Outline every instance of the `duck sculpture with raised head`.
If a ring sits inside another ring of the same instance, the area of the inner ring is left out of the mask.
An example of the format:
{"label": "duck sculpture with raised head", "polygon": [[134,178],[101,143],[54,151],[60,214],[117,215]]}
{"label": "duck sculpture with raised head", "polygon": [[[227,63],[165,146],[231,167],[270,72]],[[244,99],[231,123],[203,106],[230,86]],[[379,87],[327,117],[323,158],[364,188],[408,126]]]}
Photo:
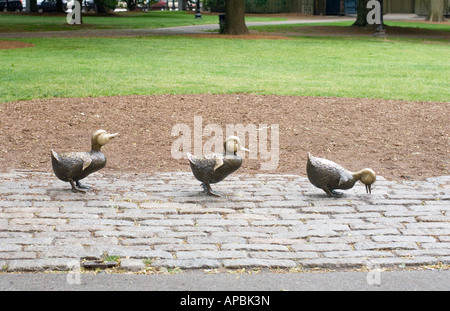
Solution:
{"label": "duck sculpture with raised head", "polygon": [[197,157],[189,153],[187,155],[194,177],[203,184],[201,184],[205,194],[221,197],[219,193],[212,191],[210,184],[217,183],[225,179],[229,175],[241,167],[242,163],[242,158],[236,153],[239,151],[250,151],[241,145],[240,139],[236,136],[230,136],[225,140],[224,145],[225,150],[223,154],[213,154],[205,155],[201,157]]}
{"label": "duck sculpture with raised head", "polygon": [[336,163],[326,159],[315,157],[308,153],[307,170],[307,176],[310,182],[315,186],[325,191],[330,196],[335,197],[339,197],[343,196],[343,193],[335,191],[335,189],[339,189],[346,190],[352,188],[355,184],[359,180],[365,185],[367,193],[371,193],[371,185],[376,181],[376,173],[370,168],[363,169],[357,172],[351,172]]}
{"label": "duck sculpture with raised head", "polygon": [[119,133],[111,134],[108,133],[104,130],[98,130],[92,134],[91,143],[91,152],[73,152],[57,154],[53,149],[51,152],[52,166],[55,174],[60,180],[71,183],[73,193],[74,192],[86,192],[90,187],[80,184],[79,180],[80,180],[97,171],[105,167],[106,163],[106,157],[101,151],[101,147],[109,142],[112,138],[116,137]]}

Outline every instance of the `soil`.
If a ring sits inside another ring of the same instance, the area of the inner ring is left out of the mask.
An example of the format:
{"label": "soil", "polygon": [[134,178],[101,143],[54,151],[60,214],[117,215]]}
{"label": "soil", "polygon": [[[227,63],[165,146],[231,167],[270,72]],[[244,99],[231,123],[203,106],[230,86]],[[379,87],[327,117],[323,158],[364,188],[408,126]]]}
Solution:
{"label": "soil", "polygon": [[[258,39],[283,39],[288,40],[296,36],[335,36],[348,37],[359,36],[372,37],[375,31],[373,26],[367,27],[317,26],[302,26],[298,27],[291,27],[287,30],[280,32],[274,32],[268,33],[251,30],[249,35],[223,35],[216,32],[199,34],[185,34],[181,32],[177,35],[182,35],[205,38]],[[411,27],[409,28],[403,27],[385,26],[387,36],[385,40],[395,37],[409,38],[434,39],[450,40],[450,33],[446,31],[423,29]],[[87,37],[136,36],[142,36],[153,35],[146,29],[134,29],[130,30],[122,29],[117,29],[113,30],[109,29],[92,29],[87,33],[83,33],[82,36]],[[281,14],[267,14],[263,15],[259,14],[246,14],[246,16],[251,16],[282,17],[288,20],[314,20],[321,19],[325,22],[330,21],[325,17],[309,15],[305,15],[294,13],[289,14],[285,13]],[[0,41],[0,49],[13,48],[19,48],[33,46],[31,43],[27,43],[16,41]],[[36,33],[30,32],[26,32],[26,37],[53,37],[57,35],[53,32],[40,32]],[[68,38],[81,36],[79,31],[60,31],[61,35]],[[414,21],[417,22],[431,24],[448,24],[448,22],[442,22]],[[86,29],[95,28],[95,25],[83,24],[81,28]]]}
{"label": "soil", "polygon": [[[374,27],[356,27],[322,26],[303,26],[299,27],[294,27],[287,31],[280,33],[271,33],[272,35],[295,36],[373,36],[375,32]],[[450,40],[450,33],[446,31],[435,30],[414,28],[412,27],[405,27],[385,26],[385,31],[388,39],[390,37],[418,38],[429,39],[443,39]]]}
{"label": "soil", "polygon": [[6,41],[0,40],[0,50],[5,49],[11,49],[22,48],[33,47],[34,45],[34,44],[26,42],[18,41]]}
{"label": "soil", "polygon": [[182,36],[186,36],[196,38],[201,38],[224,39],[231,39],[236,40],[234,39],[251,40],[257,40],[261,39],[268,40],[291,40],[294,38],[293,37],[281,35],[282,34],[276,34],[272,35],[268,34],[263,34],[253,31],[252,30],[250,34],[238,35],[227,35],[215,33],[195,34],[186,34]]}
{"label": "soil", "polygon": [[[179,171],[191,171],[187,160],[172,158],[171,148],[181,136],[171,135],[175,125],[184,123],[194,139],[194,116],[201,117],[203,130],[208,125],[216,124],[226,136],[226,124],[252,124],[263,129],[258,134],[265,132],[264,125],[279,124],[279,161],[277,169],[264,172],[259,165],[266,161],[259,152],[256,158],[250,159],[248,152],[239,173],[275,173],[305,175],[307,152],[335,161],[352,171],[369,167],[389,180],[422,179],[433,176],[448,175],[450,122],[447,114],[450,110],[450,102],[418,102],[372,99],[334,98],[241,94],[170,95],[124,96],[89,98],[69,98],[23,101],[0,104],[0,154],[1,162],[0,171],[5,172],[14,169],[36,170],[51,172],[50,150],[54,148],[56,152],[90,150],[90,135],[99,128],[120,134],[102,149],[109,159],[104,172],[147,173]],[[247,148],[261,150],[256,146],[249,146],[248,135],[243,141]],[[204,132],[203,144],[211,138]],[[273,140],[269,139],[268,151]],[[270,127],[267,131],[269,138],[271,133]],[[278,155],[272,152],[274,158]]]}

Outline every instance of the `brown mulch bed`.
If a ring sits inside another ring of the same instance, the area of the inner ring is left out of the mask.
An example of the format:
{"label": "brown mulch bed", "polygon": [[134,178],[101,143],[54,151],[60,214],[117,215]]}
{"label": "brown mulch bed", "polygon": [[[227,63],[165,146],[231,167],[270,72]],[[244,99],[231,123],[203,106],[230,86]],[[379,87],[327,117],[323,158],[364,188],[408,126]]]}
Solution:
{"label": "brown mulch bed", "polygon": [[[250,34],[244,35],[224,35],[217,33],[193,34],[185,35],[197,38],[209,38],[232,39],[243,39],[254,40],[258,39],[277,40],[290,40],[297,36],[326,36],[349,37],[357,36],[358,37],[372,37],[375,33],[374,28],[366,27],[323,26],[301,26],[297,27],[293,27],[288,30],[281,32],[261,32],[254,30],[250,30]],[[387,40],[391,37],[416,38],[427,39],[439,39],[450,40],[450,32],[434,30],[415,28],[385,26]]]}
{"label": "brown mulch bed", "polygon": [[206,34],[187,34],[182,36],[186,36],[196,38],[220,39],[232,39],[253,40],[258,40],[262,39],[267,40],[292,40],[293,38],[294,37],[290,37],[281,35],[273,35],[261,33],[253,32],[249,33],[251,34],[239,35],[227,35],[215,33]]}
{"label": "brown mulch bed", "polygon": [[13,49],[22,48],[33,47],[34,45],[34,44],[26,42],[18,41],[8,41],[0,40],[0,50],[5,49]]}
{"label": "brown mulch bed", "polygon": [[[278,34],[286,36],[372,36],[375,32],[374,27],[367,27],[323,26],[300,26],[298,27],[294,27],[288,31],[283,32]],[[385,26],[387,38],[392,37],[398,37],[432,39],[445,39],[450,40],[450,32],[445,31],[425,29],[410,27],[405,27]],[[274,32],[272,35],[276,35]]]}
{"label": "brown mulch bed", "polygon": [[[50,150],[63,151],[89,150],[91,133],[100,128],[121,134],[102,149],[109,158],[105,172],[148,173],[178,171],[190,171],[187,159],[176,160],[171,155],[171,145],[180,137],[170,135],[175,124],[185,124],[194,132],[194,116],[202,116],[203,130],[207,124],[218,124],[226,132],[226,124],[267,124],[279,124],[279,164],[276,170],[260,171],[261,158],[245,160],[240,173],[289,173],[305,176],[305,169],[307,152],[336,161],[351,170],[369,167],[389,180],[422,179],[433,176],[448,175],[450,122],[447,114],[450,110],[450,103],[397,101],[390,100],[237,94],[221,95],[189,95],[118,96],[93,98],[68,98],[25,101],[0,104],[0,145],[1,171],[5,172],[11,169],[30,169],[51,172]],[[203,137],[204,144],[210,137]]]}

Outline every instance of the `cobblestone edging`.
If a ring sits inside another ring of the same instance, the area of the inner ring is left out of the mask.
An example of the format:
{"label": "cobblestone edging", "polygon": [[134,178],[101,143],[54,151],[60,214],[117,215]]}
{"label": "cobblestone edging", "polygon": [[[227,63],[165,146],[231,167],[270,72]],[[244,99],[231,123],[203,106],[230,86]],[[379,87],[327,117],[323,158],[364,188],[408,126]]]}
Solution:
{"label": "cobblestone edging", "polygon": [[294,175],[247,175],[235,174],[212,188],[224,194],[221,198],[208,197],[200,194],[201,187],[190,173],[182,172],[151,175],[93,174],[84,181],[95,189],[87,194],[71,193],[69,184],[58,180],[50,173],[16,171],[0,175],[0,267],[5,271],[71,270],[85,259],[91,260],[114,256],[120,257],[120,268],[132,271],[143,270],[146,266],[184,269],[197,268],[355,268],[377,265],[384,267],[403,267],[450,263],[450,175],[419,181],[397,183],[378,178],[371,195],[366,194],[363,186],[359,183],[341,199],[328,198],[322,190],[313,187],[306,178]]}

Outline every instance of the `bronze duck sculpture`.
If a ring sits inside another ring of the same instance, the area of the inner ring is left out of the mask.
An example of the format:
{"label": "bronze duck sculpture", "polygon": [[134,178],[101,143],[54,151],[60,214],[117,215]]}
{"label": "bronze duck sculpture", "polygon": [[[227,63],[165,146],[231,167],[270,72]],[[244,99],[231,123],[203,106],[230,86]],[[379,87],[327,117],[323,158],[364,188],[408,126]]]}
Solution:
{"label": "bronze duck sculpture", "polygon": [[357,172],[351,172],[336,163],[326,159],[315,157],[308,153],[307,170],[307,176],[310,182],[315,186],[325,191],[330,196],[335,197],[339,197],[343,196],[343,193],[335,191],[335,189],[340,189],[344,190],[352,188],[358,179],[365,185],[367,193],[371,193],[371,185],[376,181],[376,174],[372,169],[368,168],[363,169]]}
{"label": "bronze duck sculpture", "polygon": [[198,181],[202,182],[203,192],[209,195],[220,197],[220,194],[212,190],[210,184],[219,182],[225,179],[229,175],[241,167],[242,163],[242,158],[236,153],[241,150],[250,151],[243,147],[238,137],[236,136],[230,136],[225,140],[224,145],[225,150],[223,154],[213,154],[197,157],[189,153],[187,155],[193,175]]}
{"label": "bronze duck sculpture", "polygon": [[57,154],[53,149],[51,152],[52,166],[55,174],[60,180],[71,183],[73,193],[74,192],[86,192],[90,187],[80,184],[79,180],[80,180],[97,171],[105,167],[106,165],[106,157],[101,151],[101,147],[109,142],[112,138],[116,137],[119,133],[111,134],[108,133],[104,130],[98,130],[92,134],[91,143],[91,152],[73,152]]}

